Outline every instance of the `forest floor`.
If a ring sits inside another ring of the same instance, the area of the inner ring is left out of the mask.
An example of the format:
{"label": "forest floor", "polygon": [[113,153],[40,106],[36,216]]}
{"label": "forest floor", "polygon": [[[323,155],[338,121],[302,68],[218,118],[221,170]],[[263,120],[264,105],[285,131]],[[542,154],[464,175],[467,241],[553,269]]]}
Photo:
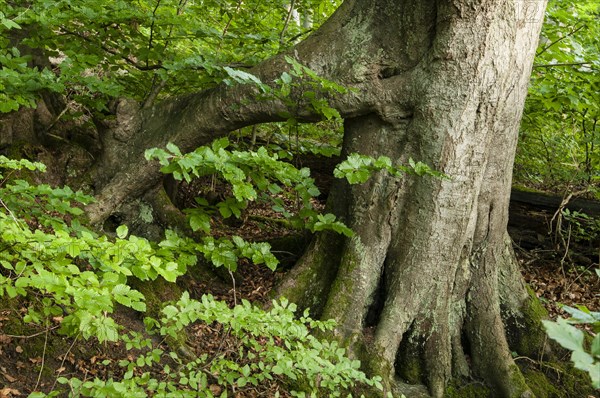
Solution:
{"label": "forest floor", "polygon": [[[511,220],[509,231],[515,243],[515,250],[525,279],[548,310],[550,317],[567,316],[560,305],[583,305],[593,311],[600,311],[600,281],[593,269],[598,267],[600,242],[579,240],[548,232],[553,213],[520,205],[511,205]],[[43,331],[25,327],[19,330],[13,329],[10,321],[26,311],[25,306],[9,306],[0,313],[0,398],[25,397],[33,391],[48,391],[55,387],[58,376],[75,377],[84,380],[122,376],[123,370],[115,366],[105,366],[100,363],[110,358],[114,362],[132,355],[122,346],[111,344],[100,345],[61,337],[54,333],[60,319]],[[279,253],[283,266],[281,271],[271,272],[260,266],[241,264],[235,281],[199,280],[186,281],[183,286],[196,298],[208,293],[233,305],[244,299],[260,305],[270,300],[268,293],[277,281],[301,253],[302,244],[297,250]],[[266,206],[258,203],[251,206],[248,217],[234,223],[217,223],[213,226],[218,236],[235,234],[251,240],[263,240],[274,241],[294,234],[284,223],[265,221],[280,217]],[[213,353],[235,351],[238,343],[216,325],[196,324],[189,333],[192,348],[197,352]],[[273,397],[277,391],[283,397],[288,396],[284,388],[275,380],[270,384],[244,390],[238,397]],[[325,192],[331,180],[329,168],[308,159],[303,165],[311,167],[321,190]],[[181,187],[179,200],[185,204],[192,200],[191,193],[199,191],[193,187]],[[219,386],[213,385],[210,390],[217,396],[221,393]],[[309,242],[305,237],[293,238],[299,242]],[[324,203],[316,201],[314,207],[323,207]],[[122,320],[126,322],[129,314],[125,313]],[[293,200],[286,203],[293,209]]]}
{"label": "forest floor", "polygon": [[599,267],[600,243],[598,236],[577,237],[567,223],[560,230],[556,231],[556,215],[554,211],[541,210],[535,207],[513,202],[510,208],[509,233],[512,239],[518,261],[521,265],[521,270],[526,281],[540,299],[548,311],[551,319],[561,316],[568,317],[567,313],[560,308],[564,305],[574,306],[585,306],[592,311],[600,311],[600,280],[594,270]]}

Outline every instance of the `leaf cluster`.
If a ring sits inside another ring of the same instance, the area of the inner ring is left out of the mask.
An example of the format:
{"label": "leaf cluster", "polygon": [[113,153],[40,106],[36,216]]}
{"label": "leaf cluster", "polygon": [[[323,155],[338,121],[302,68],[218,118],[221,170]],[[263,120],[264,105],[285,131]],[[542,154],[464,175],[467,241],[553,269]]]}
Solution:
{"label": "leaf cluster", "polygon": [[[203,295],[200,300],[191,299],[186,291],[177,302],[168,304],[163,308],[160,319],[145,318],[150,333],[177,338],[187,326],[199,322],[209,325],[219,323],[236,341],[236,349],[217,353],[210,357],[204,353],[193,360],[185,359],[175,352],[162,350],[154,345],[151,340],[133,331],[119,336],[128,350],[135,349],[144,352],[134,357],[118,361],[118,365],[125,369],[122,380],[109,379],[105,380],[97,379],[84,381],[77,378],[59,377],[58,382],[69,387],[74,396],[115,397],[145,397],[149,396],[172,397],[228,397],[228,391],[238,391],[274,381],[290,385],[292,396],[302,397],[331,396],[353,396],[350,392],[353,387],[360,385],[382,389],[380,377],[369,378],[359,369],[360,363],[345,356],[345,351],[335,343],[317,339],[310,333],[314,330],[329,331],[335,326],[333,321],[316,321],[308,317],[308,311],[297,318],[295,305],[284,299],[272,302],[272,308],[267,312],[245,301],[231,309],[226,303],[216,300],[210,295]],[[55,391],[49,394],[37,393],[33,397],[56,397],[60,392]],[[109,365],[111,361],[107,359],[103,365]],[[294,390],[294,386],[301,386],[300,390]],[[162,371],[156,372],[157,366]]]}
{"label": "leaf cluster", "polygon": [[[96,337],[101,341],[116,341],[118,328],[111,315],[118,303],[138,311],[146,311],[143,294],[127,286],[127,278],[133,276],[141,280],[155,279],[160,276],[170,281],[185,273],[187,265],[195,263],[195,258],[184,253],[164,250],[139,237],[131,236],[125,240],[127,232],[124,226],[118,230],[120,237],[114,240],[97,234],[84,226],[79,218],[84,211],[73,205],[89,203],[92,198],[80,192],[74,192],[69,188],[51,188],[46,185],[33,186],[23,180],[16,180],[0,186],[0,296],[14,298],[18,296],[28,297],[37,304],[30,306],[23,321],[43,324],[51,317],[62,317],[61,332],[71,335],[82,334],[84,338]],[[40,165],[25,161],[15,161],[0,157],[0,168],[18,169],[23,167],[42,169]]]}
{"label": "leaf cluster", "polygon": [[[265,148],[261,147],[256,151],[231,151],[227,149],[230,143],[226,137],[214,141],[210,147],[204,146],[184,155],[174,144],[168,144],[166,150],[155,148],[146,151],[146,159],[157,159],[162,166],[161,171],[165,173],[171,173],[175,179],[190,182],[192,178],[207,175],[215,175],[231,186],[233,196],[221,201],[215,205],[210,205],[206,199],[197,199],[199,208],[186,210],[189,215],[190,225],[194,231],[201,230],[207,234],[210,233],[210,220],[215,207],[223,218],[234,216],[239,218],[249,202],[258,199],[272,203],[272,209],[290,220],[293,226],[308,228],[313,231],[331,229],[349,236],[353,233],[331,214],[325,216],[318,214],[311,203],[311,199],[321,194],[312,179],[308,168],[298,169],[291,164],[280,160],[277,154],[269,154]],[[299,204],[298,214],[292,214],[286,210],[282,196],[289,193],[290,188]]]}
{"label": "leaf cluster", "polygon": [[[234,69],[250,67],[294,43],[294,38],[302,36],[321,23],[338,5],[338,1],[312,0],[296,0],[294,12],[301,10],[303,17],[311,22],[305,26],[299,23],[285,23],[292,11],[276,0],[240,2],[236,0],[213,1],[147,0],[130,1],[126,0],[34,0],[26,2],[9,2],[2,0],[0,4],[0,61],[3,66],[0,72],[0,111],[5,112],[17,109],[21,106],[34,106],[37,93],[43,88],[66,94],[71,99],[93,112],[104,112],[109,99],[124,96],[146,102],[160,96],[209,88],[232,74]],[[51,64],[31,62],[33,52],[50,57]]]}
{"label": "leaf cluster", "polygon": [[[595,312],[591,311],[584,306],[578,306],[574,308],[567,306],[561,307],[571,315],[570,319],[559,318],[556,322],[550,321],[543,321],[546,330],[549,337],[556,341],[563,347],[571,351],[571,360],[575,367],[586,372],[590,375],[594,388],[600,388],[600,312]],[[573,325],[591,325],[594,330],[595,335],[587,348],[584,332]]]}
{"label": "leaf cluster", "polygon": [[447,176],[433,169],[424,163],[420,162],[416,162],[410,158],[408,166],[399,165],[394,167],[390,158],[385,156],[380,156],[376,159],[369,156],[356,153],[352,153],[334,169],[334,176],[338,178],[345,178],[351,184],[360,184],[366,182],[375,172],[385,171],[393,176],[399,176],[405,174],[411,174],[419,176],[431,176],[439,178],[448,178]]}

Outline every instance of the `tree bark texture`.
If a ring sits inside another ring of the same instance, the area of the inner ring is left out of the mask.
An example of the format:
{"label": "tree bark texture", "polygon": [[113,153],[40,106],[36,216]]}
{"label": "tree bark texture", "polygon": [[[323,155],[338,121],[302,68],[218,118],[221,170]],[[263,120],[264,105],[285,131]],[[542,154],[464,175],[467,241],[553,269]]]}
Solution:
{"label": "tree bark texture", "polygon": [[[520,119],[545,5],[543,0],[525,11],[525,2],[514,0],[423,0],[347,0],[319,30],[288,53],[322,76],[354,88],[353,92],[328,99],[345,119],[343,154],[385,155],[403,165],[411,158],[428,163],[450,179],[395,177],[379,172],[364,184],[351,186],[339,180],[333,186],[328,205],[356,234],[347,239],[328,233],[319,234],[278,292],[312,309],[318,316],[337,319],[336,338],[346,343],[371,372],[383,374],[390,391],[416,396],[409,384],[424,384],[431,396],[441,397],[450,378],[473,376],[485,380],[500,397],[532,396],[510,353],[524,335],[536,336],[542,331],[527,311],[533,305],[517,269],[506,231],[512,167]],[[96,173],[103,178],[97,180],[98,202],[86,208],[93,222],[103,222],[125,199],[139,196],[161,181],[157,164],[144,161],[143,150],[173,142],[186,152],[238,127],[280,119],[287,105],[278,99],[256,100],[258,89],[249,85],[223,86],[207,91],[172,99],[143,110],[129,100],[119,103],[116,122],[102,130],[103,153]],[[281,54],[255,67],[251,72],[269,84],[289,67]],[[320,116],[308,106],[295,111],[297,120],[316,121]],[[530,331],[511,330],[524,324]]]}
{"label": "tree bark texture", "polygon": [[[331,240],[330,235],[321,235],[280,291],[300,302],[306,290],[312,292],[307,305],[323,301],[321,316],[338,320],[337,337],[351,346],[356,355],[364,360],[371,358],[371,370],[427,385],[431,396],[442,397],[450,377],[474,375],[487,381],[499,397],[532,396],[511,356],[505,325],[513,327],[529,314],[530,299],[519,276],[506,230],[512,166],[522,108],[541,21],[521,20],[516,2],[432,2],[426,3],[380,2],[380,9],[356,6],[357,16],[373,35],[360,41],[381,46],[378,75],[379,83],[406,93],[399,102],[389,103],[368,114],[346,118],[344,153],[357,152],[373,156],[386,155],[401,163],[411,157],[427,162],[450,177],[449,181],[424,178],[395,179],[381,173],[362,186],[336,185],[329,204],[357,234],[344,242],[337,256],[337,272],[331,283],[321,282],[320,300],[315,300],[315,276],[325,272],[322,268],[333,268],[331,250],[341,247],[319,242]],[[530,323],[530,333],[541,336],[540,327]],[[393,81],[400,75],[401,87]],[[385,41],[373,31],[385,34]],[[411,31],[417,25],[422,31]],[[407,37],[413,40],[409,47]]]}

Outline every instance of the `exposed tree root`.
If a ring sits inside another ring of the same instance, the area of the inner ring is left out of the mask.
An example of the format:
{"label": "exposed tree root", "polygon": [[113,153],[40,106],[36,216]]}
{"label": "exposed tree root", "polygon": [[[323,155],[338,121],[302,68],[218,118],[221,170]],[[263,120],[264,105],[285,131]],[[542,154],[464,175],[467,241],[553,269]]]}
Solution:
{"label": "exposed tree root", "polygon": [[[332,336],[347,345],[350,353],[364,362],[365,368],[374,373],[389,372],[383,375],[390,390],[401,391],[408,397],[425,396],[423,388],[417,385],[424,384],[432,397],[443,397],[450,379],[470,377],[484,380],[500,397],[533,397],[511,355],[502,320],[496,279],[486,264],[478,264],[478,272],[473,272],[467,300],[463,300],[464,317],[457,317],[456,304],[449,299],[451,295],[444,293],[439,294],[438,299],[427,303],[423,301],[413,316],[395,317],[402,320],[391,322],[381,315],[376,325],[376,337],[372,338],[365,322],[370,308],[351,298],[362,295],[352,287],[357,281],[343,277],[331,282],[331,289],[327,289],[327,282],[332,277],[318,278],[318,274],[331,257],[325,254],[330,251],[322,244],[327,238],[317,237],[309,253],[278,292],[284,295],[290,290],[297,298],[300,291],[306,289],[307,296],[303,303],[310,303],[315,294],[319,297],[328,292],[327,302],[322,317],[336,319],[339,325]],[[322,267],[309,267],[310,261],[314,261]],[[376,301],[370,295],[367,304],[373,305]],[[406,291],[396,297],[409,296],[412,292]],[[341,256],[342,262],[349,257]],[[330,263],[331,269],[336,267]]]}

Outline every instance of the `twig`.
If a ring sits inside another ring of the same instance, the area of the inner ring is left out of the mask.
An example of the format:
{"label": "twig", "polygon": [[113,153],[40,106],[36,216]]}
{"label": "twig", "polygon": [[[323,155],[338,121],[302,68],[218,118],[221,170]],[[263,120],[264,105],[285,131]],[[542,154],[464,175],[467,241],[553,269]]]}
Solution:
{"label": "twig", "polygon": [[584,272],[588,271],[591,268],[596,266],[596,264],[591,264],[583,271],[578,273],[577,277],[572,281],[570,283],[565,290],[565,291],[569,291],[572,285],[576,282],[583,276]]}
{"label": "twig", "polygon": [[48,338],[48,333],[50,329],[48,327],[45,332],[45,338],[42,356],[42,360],[40,370],[38,374],[38,375],[35,387],[34,387],[33,391],[37,391],[38,387],[40,383],[45,363],[45,357],[47,348]]}
{"label": "twig", "polygon": [[[151,50],[153,47],[153,42],[154,30],[156,18],[156,13],[161,3],[161,0],[157,0],[156,6],[153,10],[152,15],[152,20],[150,28],[149,40],[148,43],[148,49]],[[146,67],[150,66],[149,65],[149,61],[150,51],[149,52],[148,50],[148,54],[146,57]]]}
{"label": "twig", "polygon": [[550,365],[543,361],[538,361],[528,357],[524,356],[519,356],[514,358],[515,362],[517,360],[527,360],[541,367],[546,367],[555,371],[557,374],[564,373],[561,369],[555,367]]}
{"label": "twig", "polygon": [[252,136],[251,140],[250,151],[253,151],[256,144],[257,134],[257,125],[255,124],[252,129]]}
{"label": "twig", "polygon": [[550,221],[550,223],[551,227],[555,219],[558,219],[557,223],[559,223],[562,212],[563,208],[564,209],[574,196],[578,196],[588,192],[590,188],[586,188],[586,189],[579,191],[569,193],[562,201],[555,213]]}
{"label": "twig", "polygon": [[552,42],[537,53],[536,56],[538,56],[542,54],[554,45],[561,41],[562,40],[574,34],[585,27],[587,25],[583,25],[565,35]]}
{"label": "twig", "polygon": [[238,305],[237,304],[236,291],[236,283],[235,278],[232,271],[229,268],[229,273],[231,277],[233,285],[233,290],[234,306]]}
{"label": "twig", "polygon": [[47,333],[48,330],[54,330],[60,327],[60,325],[57,325],[50,328],[31,335],[11,335],[7,334],[3,335],[11,338],[26,339],[27,339],[35,337],[45,333]]}
{"label": "twig", "polygon": [[[147,66],[141,65],[135,61],[128,57],[104,45],[99,45],[101,49],[108,53],[119,57],[128,64],[141,71],[147,71],[152,70],[163,69],[162,64],[151,65]],[[71,31],[61,26],[62,31],[65,32],[64,34],[78,37],[83,40],[94,45],[98,45],[99,44],[88,38],[83,35],[76,32]]]}
{"label": "twig", "polygon": [[166,85],[168,80],[167,79],[161,80],[161,82],[160,83],[156,85],[155,82],[158,75],[155,75],[153,79],[154,80],[153,85],[153,87],[147,97],[144,101],[142,106],[143,110],[149,108],[153,104],[155,100],[162,90]]}
{"label": "twig", "polygon": [[573,63],[563,63],[543,64],[537,64],[533,65],[533,68],[545,68],[549,67],[570,66],[575,66],[588,65],[592,65],[592,62],[575,62]]}
{"label": "twig", "polygon": [[280,34],[280,45],[283,45],[284,41],[284,37],[290,22],[292,16],[295,9],[295,0],[291,0],[291,1],[286,19],[284,25]]}
{"label": "twig", "polygon": [[[65,362],[68,355],[71,351],[80,335],[81,335],[81,332],[79,332],[75,337],[73,341],[67,351],[63,356],[62,362],[61,363],[59,367],[59,369],[63,367]],[[55,390],[54,389],[58,380],[58,377],[57,377],[54,382],[52,386],[51,390]]]}
{"label": "twig", "polygon": [[561,269],[563,274],[563,278],[566,277],[565,271],[564,268],[565,259],[567,258],[569,254],[570,242],[572,234],[572,225],[570,224],[569,223],[568,230],[567,238],[566,243],[561,233],[561,239],[565,248],[565,251],[563,256],[560,261],[561,265]]}
{"label": "twig", "polygon": [[0,181],[0,187],[2,187],[9,179],[11,175],[15,173],[16,170],[10,170],[8,174]]}
{"label": "twig", "polygon": [[[143,102],[142,108],[146,109],[150,107],[154,102],[157,97],[166,85],[167,83],[168,77],[161,81],[160,83],[156,84],[157,79],[159,76],[155,73],[153,77],[152,84],[149,94]],[[172,36],[173,30],[173,24],[170,23],[169,32],[165,40],[164,46],[162,50],[162,55],[165,59],[165,54],[173,38]],[[186,5],[187,0],[180,0],[179,5],[178,3],[176,14],[177,16],[181,15]],[[153,48],[152,43],[152,38],[151,36],[149,44],[149,49]],[[153,18],[155,13],[161,1],[159,0],[153,14]],[[146,66],[148,66],[148,55],[146,62]],[[153,19],[152,28],[154,27],[154,19]],[[152,35],[152,29],[150,34]]]}
{"label": "twig", "polygon": [[0,204],[6,209],[17,225],[19,227],[22,229],[24,229],[20,222],[15,216],[11,210],[7,206],[0,197]]}
{"label": "twig", "polygon": [[222,33],[222,38],[224,38],[233,19],[238,13],[240,9],[243,2],[243,0],[239,0],[235,11],[230,17]]}
{"label": "twig", "polygon": [[[50,131],[64,114],[68,111],[70,103],[69,105],[68,103],[62,111],[61,111],[59,115],[57,115],[50,125],[46,128],[46,131]],[[46,134],[50,135],[49,133]],[[58,137],[61,138],[63,137]]]}

